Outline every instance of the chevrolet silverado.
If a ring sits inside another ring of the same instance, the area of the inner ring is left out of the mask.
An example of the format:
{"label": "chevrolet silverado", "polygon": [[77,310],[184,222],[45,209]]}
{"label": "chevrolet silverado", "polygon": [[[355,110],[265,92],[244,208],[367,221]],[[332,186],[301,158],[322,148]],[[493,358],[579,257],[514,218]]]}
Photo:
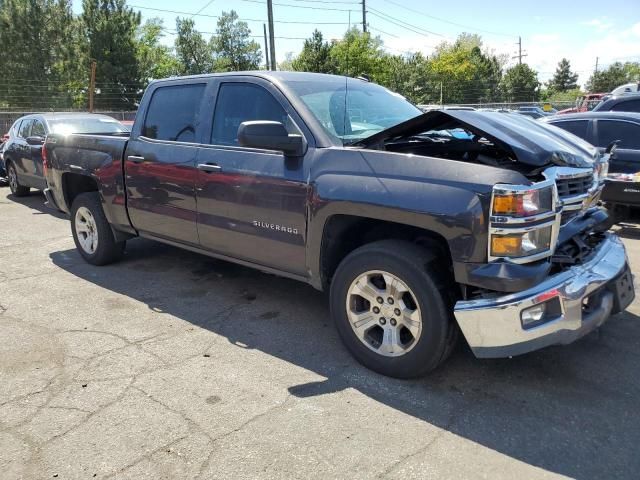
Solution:
{"label": "chevrolet silverado", "polygon": [[425,374],[446,359],[461,332],[476,357],[509,357],[551,345],[570,343],[601,325],[608,317],[627,308],[635,294],[623,243],[607,229],[607,213],[597,205],[608,166],[608,156],[566,131],[511,113],[456,110],[422,112],[399,95],[365,80],[319,74],[284,72],[237,72],[160,80],[151,83],[145,92],[130,135],[50,134],[44,148],[48,204],[69,214],[77,251],[91,264],[103,265],[119,259],[128,238],[144,237],[305,282],[329,292],[330,314],[346,347],[364,365],[388,376],[409,377]]}

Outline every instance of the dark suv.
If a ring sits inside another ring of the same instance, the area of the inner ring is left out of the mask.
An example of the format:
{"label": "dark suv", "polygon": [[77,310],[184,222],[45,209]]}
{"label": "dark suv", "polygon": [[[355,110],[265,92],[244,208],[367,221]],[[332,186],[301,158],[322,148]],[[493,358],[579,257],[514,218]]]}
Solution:
{"label": "dark suv", "polygon": [[626,94],[622,95],[616,95],[608,97],[604,97],[602,102],[601,102],[592,110],[595,112],[615,111],[624,112],[640,112],[640,94]]}
{"label": "dark suv", "polygon": [[608,178],[602,194],[602,200],[609,204],[614,205],[640,206],[640,183],[636,174],[640,172],[640,113],[624,112],[594,112],[557,116],[546,119],[544,121],[568,131],[589,142],[603,151],[616,141],[617,147],[610,160]]}
{"label": "dark suv", "polygon": [[50,133],[66,134],[77,133],[113,133],[128,132],[127,128],[111,117],[103,115],[84,113],[49,113],[27,115],[16,120],[9,131],[9,137],[3,148],[3,160],[12,193],[17,196],[27,195],[31,187],[43,191],[47,186],[43,170],[42,148],[46,136]]}

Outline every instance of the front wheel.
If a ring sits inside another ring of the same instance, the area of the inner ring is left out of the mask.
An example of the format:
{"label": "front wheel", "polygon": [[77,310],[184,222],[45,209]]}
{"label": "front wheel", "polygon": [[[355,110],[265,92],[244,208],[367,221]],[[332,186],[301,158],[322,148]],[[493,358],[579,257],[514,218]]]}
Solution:
{"label": "front wheel", "polygon": [[29,194],[31,188],[24,186],[20,185],[15,167],[12,163],[9,163],[7,167],[7,173],[9,184],[10,190],[13,195],[17,197],[25,196]]}
{"label": "front wheel", "polygon": [[113,233],[104,213],[98,193],[94,192],[79,194],[73,202],[71,210],[71,223],[73,236],[76,247],[84,259],[89,263],[95,265],[105,265],[113,262],[120,258],[124,250],[125,242],[116,242]]}
{"label": "front wheel", "polygon": [[409,242],[394,240],[384,240],[360,247],[348,255],[339,266],[333,279],[330,293],[331,313],[343,342],[357,360],[367,367],[381,374],[401,378],[408,378],[423,375],[437,367],[449,355],[455,340],[455,325],[452,319],[452,307],[445,277],[433,268],[435,257],[426,250]]}

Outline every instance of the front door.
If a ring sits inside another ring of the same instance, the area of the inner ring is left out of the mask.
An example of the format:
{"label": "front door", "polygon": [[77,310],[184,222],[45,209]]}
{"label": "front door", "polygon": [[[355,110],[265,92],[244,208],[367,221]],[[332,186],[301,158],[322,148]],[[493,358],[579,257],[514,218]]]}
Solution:
{"label": "front door", "polygon": [[253,79],[251,83],[229,79],[221,82],[218,88],[210,138],[201,148],[198,158],[197,200],[198,204],[198,230],[201,244],[204,248],[240,259],[298,274],[305,274],[306,211],[308,186],[304,172],[304,158],[288,159],[281,152],[240,147],[237,140],[237,131],[241,122],[253,120],[269,120],[283,122],[290,131],[300,132],[293,119],[295,113],[281,94],[267,82]]}
{"label": "front door", "polygon": [[146,112],[141,112],[145,119],[140,131],[134,131],[125,153],[125,171],[129,213],[132,224],[140,232],[174,241],[198,245],[195,190],[196,172],[195,166],[200,138],[202,134],[199,121],[201,105],[204,99],[205,83],[183,83],[179,85],[159,86],[154,90]]}

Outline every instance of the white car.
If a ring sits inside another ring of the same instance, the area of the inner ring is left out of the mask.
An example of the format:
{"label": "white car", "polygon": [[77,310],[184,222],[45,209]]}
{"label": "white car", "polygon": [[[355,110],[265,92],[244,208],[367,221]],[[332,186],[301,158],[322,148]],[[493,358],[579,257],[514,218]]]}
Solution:
{"label": "white car", "polygon": [[611,95],[621,95],[629,93],[635,93],[640,92],[640,81],[638,82],[630,83],[622,85],[614,89],[611,93]]}

